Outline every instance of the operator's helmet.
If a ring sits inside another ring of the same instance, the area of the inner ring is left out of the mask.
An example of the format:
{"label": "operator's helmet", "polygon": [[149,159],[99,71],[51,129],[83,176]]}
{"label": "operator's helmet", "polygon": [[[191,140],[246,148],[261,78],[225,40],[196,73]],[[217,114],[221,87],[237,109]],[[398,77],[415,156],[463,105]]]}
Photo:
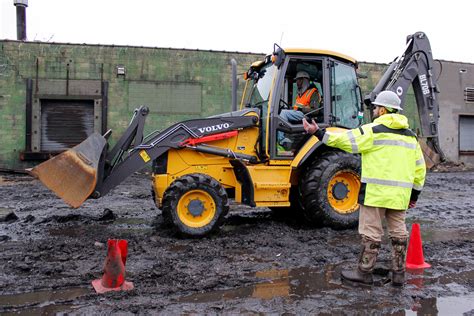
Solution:
{"label": "operator's helmet", "polygon": [[375,105],[383,106],[384,107],[389,109],[402,110],[401,103],[401,101],[397,94],[392,91],[387,90],[379,93],[376,98],[374,102],[371,102]]}
{"label": "operator's helmet", "polygon": [[309,81],[310,77],[309,74],[305,71],[299,71],[294,79],[307,78]]}

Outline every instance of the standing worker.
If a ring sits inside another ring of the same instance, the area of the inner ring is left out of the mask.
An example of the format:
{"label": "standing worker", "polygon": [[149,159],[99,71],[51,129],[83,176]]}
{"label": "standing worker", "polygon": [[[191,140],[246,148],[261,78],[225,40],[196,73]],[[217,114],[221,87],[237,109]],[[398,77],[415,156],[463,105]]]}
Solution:
{"label": "standing worker", "polygon": [[357,268],[353,270],[346,270],[341,273],[342,279],[365,284],[373,284],[373,271],[380,248],[383,231],[382,221],[385,216],[392,247],[392,285],[401,286],[405,283],[405,263],[408,235],[405,222],[407,208],[414,208],[425,181],[426,169],[422,152],[415,133],[409,129],[408,119],[397,111],[402,110],[400,98],[392,91],[383,91],[375,98],[373,112],[374,122],[343,133],[335,133],[321,129],[313,119],[311,123],[303,119],[304,128],[309,134],[313,134],[327,146],[334,147],[355,154],[361,154],[362,165],[361,186],[359,194],[360,213],[359,218],[359,233],[362,238],[362,247]]}

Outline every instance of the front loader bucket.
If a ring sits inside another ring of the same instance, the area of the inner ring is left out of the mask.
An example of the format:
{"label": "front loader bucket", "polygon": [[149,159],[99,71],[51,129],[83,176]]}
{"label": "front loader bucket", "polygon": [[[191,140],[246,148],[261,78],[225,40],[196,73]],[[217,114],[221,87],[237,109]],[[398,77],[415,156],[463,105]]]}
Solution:
{"label": "front loader bucket", "polygon": [[77,208],[89,197],[96,187],[99,161],[107,140],[98,133],[94,133],[84,141],[78,145],[48,160],[29,170],[29,173],[40,179],[40,181],[73,208]]}

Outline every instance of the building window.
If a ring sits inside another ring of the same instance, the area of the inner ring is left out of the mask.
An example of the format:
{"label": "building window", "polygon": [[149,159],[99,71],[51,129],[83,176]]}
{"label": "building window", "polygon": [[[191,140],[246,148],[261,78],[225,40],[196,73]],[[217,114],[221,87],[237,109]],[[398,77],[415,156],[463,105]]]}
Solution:
{"label": "building window", "polygon": [[466,87],[464,91],[464,98],[466,102],[473,103],[474,101],[474,88],[472,87]]}
{"label": "building window", "polygon": [[474,115],[461,115],[459,118],[459,150],[460,154],[469,154],[474,155]]}

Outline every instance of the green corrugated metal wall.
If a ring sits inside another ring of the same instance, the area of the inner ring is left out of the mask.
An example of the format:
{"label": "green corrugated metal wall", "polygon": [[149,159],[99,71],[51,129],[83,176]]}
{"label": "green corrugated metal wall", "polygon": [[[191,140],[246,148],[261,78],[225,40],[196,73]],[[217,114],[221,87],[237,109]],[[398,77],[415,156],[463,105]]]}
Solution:
{"label": "green corrugated metal wall", "polygon": [[[116,140],[127,126],[134,108],[143,104],[149,105],[150,111],[145,128],[145,133],[164,128],[176,122],[191,118],[202,117],[230,111],[231,107],[231,68],[230,61],[233,57],[238,63],[238,73],[243,73],[251,63],[262,58],[260,54],[184,50],[153,48],[101,46],[8,41],[0,41],[0,117],[2,121],[0,128],[0,168],[19,169],[32,165],[19,160],[19,155],[25,148],[26,115],[25,114],[26,80],[30,78],[40,83],[54,79],[68,80],[103,80],[109,82],[107,128],[114,130],[112,138]],[[125,66],[126,76],[117,76],[117,66]],[[241,92],[244,80],[240,80]]]}

